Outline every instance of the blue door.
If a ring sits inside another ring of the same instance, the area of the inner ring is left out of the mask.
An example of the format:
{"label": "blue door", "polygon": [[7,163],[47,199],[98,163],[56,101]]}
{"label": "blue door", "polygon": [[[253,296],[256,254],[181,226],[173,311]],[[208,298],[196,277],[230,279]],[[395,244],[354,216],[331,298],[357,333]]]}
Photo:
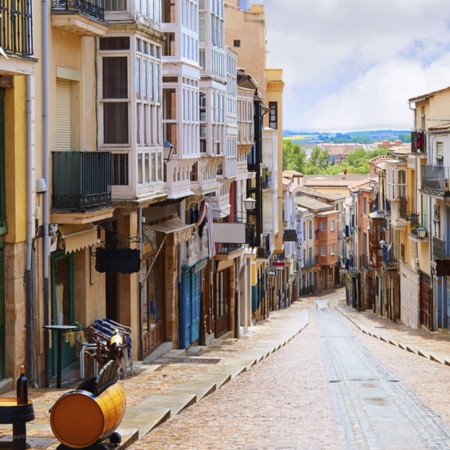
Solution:
{"label": "blue door", "polygon": [[194,268],[184,269],[182,275],[182,294],[180,312],[180,348],[186,348],[193,343],[199,340],[200,336],[200,304],[201,290],[200,285],[201,275],[201,271],[195,272]]}
{"label": "blue door", "polygon": [[192,269],[188,270],[183,272],[182,275],[182,294],[180,311],[181,313],[180,322],[180,348],[187,348],[191,343],[191,287]]}
{"label": "blue door", "polygon": [[192,313],[191,336],[191,342],[198,341],[200,336],[200,298],[201,294],[200,283],[200,278],[201,272],[194,272],[192,276],[192,308],[191,313]]}

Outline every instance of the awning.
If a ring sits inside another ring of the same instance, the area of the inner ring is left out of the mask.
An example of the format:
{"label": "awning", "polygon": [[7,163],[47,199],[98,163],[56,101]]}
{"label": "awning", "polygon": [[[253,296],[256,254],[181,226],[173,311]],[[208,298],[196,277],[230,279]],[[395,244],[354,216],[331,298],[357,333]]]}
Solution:
{"label": "awning", "polygon": [[187,241],[193,236],[195,228],[193,224],[186,224],[176,217],[175,219],[170,219],[170,220],[153,225],[145,225],[145,229],[149,231],[153,231],[168,234],[174,233],[174,240],[175,244],[183,243]]}
{"label": "awning", "polygon": [[86,224],[84,225],[59,225],[58,230],[60,234],[60,238],[63,240],[65,253],[69,253],[84,249],[89,246],[97,244],[97,227],[92,224]]}

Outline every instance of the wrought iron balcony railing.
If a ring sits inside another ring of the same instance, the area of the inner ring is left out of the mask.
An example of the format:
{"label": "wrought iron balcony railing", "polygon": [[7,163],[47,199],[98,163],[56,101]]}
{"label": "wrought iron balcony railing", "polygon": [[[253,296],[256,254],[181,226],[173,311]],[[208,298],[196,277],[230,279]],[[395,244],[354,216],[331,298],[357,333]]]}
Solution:
{"label": "wrought iron balcony railing", "polygon": [[393,251],[392,245],[389,245],[385,243],[383,243],[383,247],[382,248],[383,252],[382,257],[382,262],[384,266],[397,266],[398,262],[396,257],[394,256]]}
{"label": "wrought iron balcony railing", "polygon": [[368,268],[369,267],[369,263],[368,256],[365,254],[361,255],[360,256],[360,269]]}
{"label": "wrought iron balcony railing", "polygon": [[450,243],[440,239],[436,237],[433,237],[432,240],[432,254],[433,258],[435,261],[449,259],[450,257]]}
{"label": "wrought iron balcony railing", "polygon": [[449,191],[448,181],[450,178],[450,167],[445,167],[439,166],[427,165],[422,168],[422,181],[421,186],[422,190],[426,192],[430,192],[431,194],[444,195]]}
{"label": "wrought iron balcony railing", "polygon": [[53,0],[52,3],[52,11],[63,11],[82,14],[88,17],[91,17],[95,19],[104,20],[105,7],[104,6],[104,0],[95,0],[91,1],[85,0]]}
{"label": "wrought iron balcony railing", "polygon": [[8,53],[12,53],[24,57],[29,57],[33,55],[33,27],[32,14],[33,4],[31,0],[0,0],[0,46]]}
{"label": "wrought iron balcony railing", "polygon": [[71,151],[67,152],[52,152],[52,173],[53,177],[52,206],[53,209],[66,209],[78,211],[90,210],[110,206],[111,204],[111,154],[108,152],[86,152]]}

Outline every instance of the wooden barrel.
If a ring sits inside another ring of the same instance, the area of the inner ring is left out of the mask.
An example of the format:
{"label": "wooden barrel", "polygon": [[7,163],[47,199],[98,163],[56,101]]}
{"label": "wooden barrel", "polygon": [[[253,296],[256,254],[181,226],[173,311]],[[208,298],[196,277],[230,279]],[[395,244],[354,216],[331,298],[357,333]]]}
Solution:
{"label": "wooden barrel", "polygon": [[109,387],[98,396],[84,390],[76,390],[68,392],[60,397],[53,406],[50,419],[52,431],[57,439],[66,446],[78,449],[86,448],[107,438],[114,432],[119,425],[125,413],[126,403],[124,391],[119,384],[115,383]]}

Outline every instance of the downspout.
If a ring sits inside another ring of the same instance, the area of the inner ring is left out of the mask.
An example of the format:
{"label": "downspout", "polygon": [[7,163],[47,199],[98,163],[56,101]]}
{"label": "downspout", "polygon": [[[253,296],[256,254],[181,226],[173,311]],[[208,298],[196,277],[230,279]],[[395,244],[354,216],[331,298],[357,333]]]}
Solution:
{"label": "downspout", "polygon": [[32,77],[27,75],[26,80],[27,88],[26,99],[27,147],[27,161],[26,165],[27,189],[27,226],[26,249],[25,284],[26,308],[26,366],[29,379],[36,381],[37,367],[33,367],[33,376],[30,376],[32,363],[33,354],[32,349],[36,351],[35,344],[36,340],[33,337],[33,333],[32,314],[35,309],[33,303],[33,288],[34,282],[32,274],[32,250],[33,222],[32,207],[33,203],[32,198],[33,193],[32,184],[32,157],[33,159],[32,149]]}
{"label": "downspout", "polygon": [[[141,265],[141,269],[139,272],[138,297],[138,312],[139,316],[138,319],[139,325],[138,358],[141,362],[143,360],[142,339],[143,328],[142,325],[142,303],[143,285],[142,278],[143,280],[142,267]],[[143,253],[143,218],[142,209],[141,206],[138,210],[138,225],[139,245],[140,253],[142,259]]]}
{"label": "downspout", "polygon": [[[43,177],[49,187],[49,115],[48,113],[49,79],[49,7],[48,0],[42,0],[42,64],[43,86]],[[49,303],[49,259],[50,255],[49,246],[49,204],[48,189],[43,193],[43,311],[44,315],[43,326],[49,325],[49,314],[50,310]],[[49,344],[49,331],[44,331],[44,386],[49,388],[49,358],[48,354]]]}

